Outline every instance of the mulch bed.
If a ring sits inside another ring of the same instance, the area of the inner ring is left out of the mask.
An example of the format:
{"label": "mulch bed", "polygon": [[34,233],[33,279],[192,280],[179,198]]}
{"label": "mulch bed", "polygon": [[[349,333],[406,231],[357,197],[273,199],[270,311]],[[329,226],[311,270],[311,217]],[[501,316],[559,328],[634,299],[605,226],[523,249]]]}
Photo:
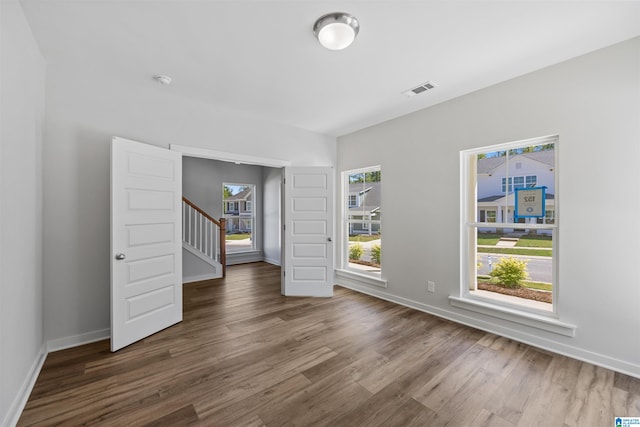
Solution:
{"label": "mulch bed", "polygon": [[552,293],[547,291],[543,291],[520,287],[518,288],[510,288],[488,283],[478,282],[478,289],[504,294],[547,303],[552,303]]}
{"label": "mulch bed", "polygon": [[375,268],[380,268],[380,265],[375,263],[361,260],[354,260],[350,259],[349,262],[351,263],[363,265],[368,266],[377,267]]}

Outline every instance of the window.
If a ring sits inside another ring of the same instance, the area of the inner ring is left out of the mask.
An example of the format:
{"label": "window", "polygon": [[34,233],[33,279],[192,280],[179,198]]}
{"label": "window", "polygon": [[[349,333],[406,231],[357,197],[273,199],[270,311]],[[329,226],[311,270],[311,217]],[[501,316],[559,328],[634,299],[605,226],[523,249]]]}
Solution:
{"label": "window", "polygon": [[227,253],[243,252],[255,250],[255,214],[252,209],[255,198],[255,185],[249,184],[223,183],[223,196],[224,216],[226,220],[226,249]]}
{"label": "window", "polygon": [[[513,182],[511,177],[507,178],[502,177],[502,193],[509,192],[509,193],[513,191]],[[506,186],[506,185],[508,179],[508,190]]]}
{"label": "window", "polygon": [[537,176],[533,175],[528,176],[523,176],[503,177],[501,181],[501,190],[503,194],[507,191],[506,184],[508,181],[508,192],[510,193],[516,189],[525,188],[532,188],[536,186],[537,182]]}
{"label": "window", "polygon": [[344,239],[342,268],[358,273],[380,278],[381,268],[381,177],[380,166],[363,169],[343,172],[344,199],[343,212],[343,233]]}
{"label": "window", "polygon": [[546,210],[545,212],[545,216],[542,218],[537,218],[537,223],[540,224],[554,224],[555,212],[554,210]]}
{"label": "window", "polygon": [[524,177],[522,176],[518,176],[520,177],[513,177],[513,187],[514,189],[523,188],[525,187],[524,182]]}
{"label": "window", "polygon": [[[528,312],[554,314],[557,294],[557,274],[554,256],[557,250],[557,203],[556,156],[557,136],[466,151],[461,153],[463,179],[462,234],[462,270],[461,299],[468,299],[499,306],[506,306]],[[511,277],[504,271],[509,270],[523,273],[519,277]],[[497,182],[487,173],[489,169],[502,178]],[[525,198],[533,204],[524,209]],[[532,174],[514,174],[525,169]],[[520,204],[516,212],[516,196]]]}

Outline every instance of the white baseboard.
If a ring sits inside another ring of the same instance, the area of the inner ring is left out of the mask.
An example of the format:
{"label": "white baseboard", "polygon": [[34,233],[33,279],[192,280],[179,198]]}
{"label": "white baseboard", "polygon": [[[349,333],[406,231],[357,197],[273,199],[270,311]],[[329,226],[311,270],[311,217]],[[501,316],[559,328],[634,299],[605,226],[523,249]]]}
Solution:
{"label": "white baseboard", "polygon": [[336,285],[411,308],[477,329],[492,333],[562,355],[628,375],[640,379],[640,365],[621,360],[602,354],[550,340],[522,331],[482,320],[477,318],[446,310],[409,299],[399,297],[377,289],[366,289],[348,284],[340,283]]}
{"label": "white baseboard", "polygon": [[49,352],[61,350],[110,338],[110,329],[104,329],[83,334],[52,340],[42,344],[40,349],[24,382],[4,419],[0,424],[3,427],[12,427],[16,425],[22,413],[35,384],[44,363]]}
{"label": "white baseboard", "polygon": [[279,266],[281,266],[281,262],[280,259],[269,258],[265,257],[263,261],[272,265]]}
{"label": "white baseboard", "polygon": [[20,389],[8,411],[5,418],[0,425],[3,427],[12,427],[16,426],[27,402],[41,370],[47,355],[46,345],[43,343]]}
{"label": "white baseboard", "polygon": [[241,264],[249,263],[258,262],[264,261],[264,257],[262,251],[249,251],[245,252],[226,253],[226,266]]}
{"label": "white baseboard", "polygon": [[183,277],[183,284],[191,283],[201,281],[214,279],[221,278],[221,275],[216,273],[211,273],[213,274],[208,274],[198,275]]}
{"label": "white baseboard", "polygon": [[110,338],[110,328],[100,330],[86,333],[47,341],[47,352],[57,351],[82,345]]}

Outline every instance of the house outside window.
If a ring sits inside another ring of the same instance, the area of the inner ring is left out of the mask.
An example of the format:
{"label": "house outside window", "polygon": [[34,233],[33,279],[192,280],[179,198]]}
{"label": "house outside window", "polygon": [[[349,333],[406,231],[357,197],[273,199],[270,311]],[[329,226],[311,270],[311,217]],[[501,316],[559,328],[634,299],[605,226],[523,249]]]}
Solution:
{"label": "house outside window", "polygon": [[344,255],[341,264],[343,269],[370,276],[380,278],[382,262],[381,249],[381,218],[382,214],[381,205],[381,173],[380,166],[343,172],[343,180],[344,192],[343,217]]}
{"label": "house outside window", "polygon": [[255,250],[255,214],[253,211],[253,202],[255,199],[255,185],[251,184],[233,183],[223,183],[223,196],[224,216],[226,220],[226,253],[242,252]]}
{"label": "house outside window", "polygon": [[[557,305],[557,267],[554,255],[557,251],[558,240],[556,159],[557,137],[546,137],[515,143],[505,144],[461,152],[463,206],[462,210],[461,257],[463,275],[461,286],[461,298],[475,299],[499,306],[510,306],[528,312],[555,314]],[[538,197],[539,209],[534,212],[521,210],[516,213],[515,202],[516,193],[533,189],[536,195],[544,194],[544,199]],[[508,278],[499,272],[508,264],[521,266],[524,274],[516,283],[508,283]]]}

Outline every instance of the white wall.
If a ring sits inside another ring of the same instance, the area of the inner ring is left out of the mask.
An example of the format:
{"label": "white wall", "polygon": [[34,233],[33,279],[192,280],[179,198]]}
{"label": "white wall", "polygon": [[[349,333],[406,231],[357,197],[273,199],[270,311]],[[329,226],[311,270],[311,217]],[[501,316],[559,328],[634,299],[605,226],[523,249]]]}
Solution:
{"label": "white wall", "polygon": [[[44,158],[45,258],[44,309],[45,335],[48,340],[63,340],[67,345],[104,334],[109,325],[109,163],[110,137],[115,135],[168,148],[170,143],[268,158],[276,158],[290,161],[294,164],[335,164],[336,147],[335,139],[282,125],[264,122],[243,114],[173,96],[170,86],[162,86],[152,80],[153,70],[129,70],[140,75],[139,85],[130,86],[98,70],[78,70],[58,64],[49,64],[47,71],[47,90]],[[173,84],[181,84],[177,77]]]}
{"label": "white wall", "polygon": [[[640,271],[637,266],[640,259],[640,193],[640,39],[635,39],[497,85],[409,115],[339,138],[338,143],[338,171],[381,164],[383,177],[383,277],[388,279],[388,289],[360,285],[359,289],[485,329],[626,372],[640,377]],[[460,254],[459,233],[460,203],[459,152],[462,150],[559,133],[559,254],[559,312],[562,320],[578,326],[575,338],[566,337],[453,307],[447,297],[458,294],[460,287]],[[412,200],[413,211],[422,215],[408,222],[404,205],[398,200]],[[426,279],[436,281],[436,293],[426,293]]]}
{"label": "white wall", "polygon": [[43,306],[42,245],[43,241],[42,182],[42,129],[44,117],[44,103],[45,63],[33,38],[18,1],[4,0],[0,2],[1,40],[0,97],[1,101],[0,188],[0,425],[12,425],[26,400],[29,381],[39,368],[44,356],[43,335]]}

